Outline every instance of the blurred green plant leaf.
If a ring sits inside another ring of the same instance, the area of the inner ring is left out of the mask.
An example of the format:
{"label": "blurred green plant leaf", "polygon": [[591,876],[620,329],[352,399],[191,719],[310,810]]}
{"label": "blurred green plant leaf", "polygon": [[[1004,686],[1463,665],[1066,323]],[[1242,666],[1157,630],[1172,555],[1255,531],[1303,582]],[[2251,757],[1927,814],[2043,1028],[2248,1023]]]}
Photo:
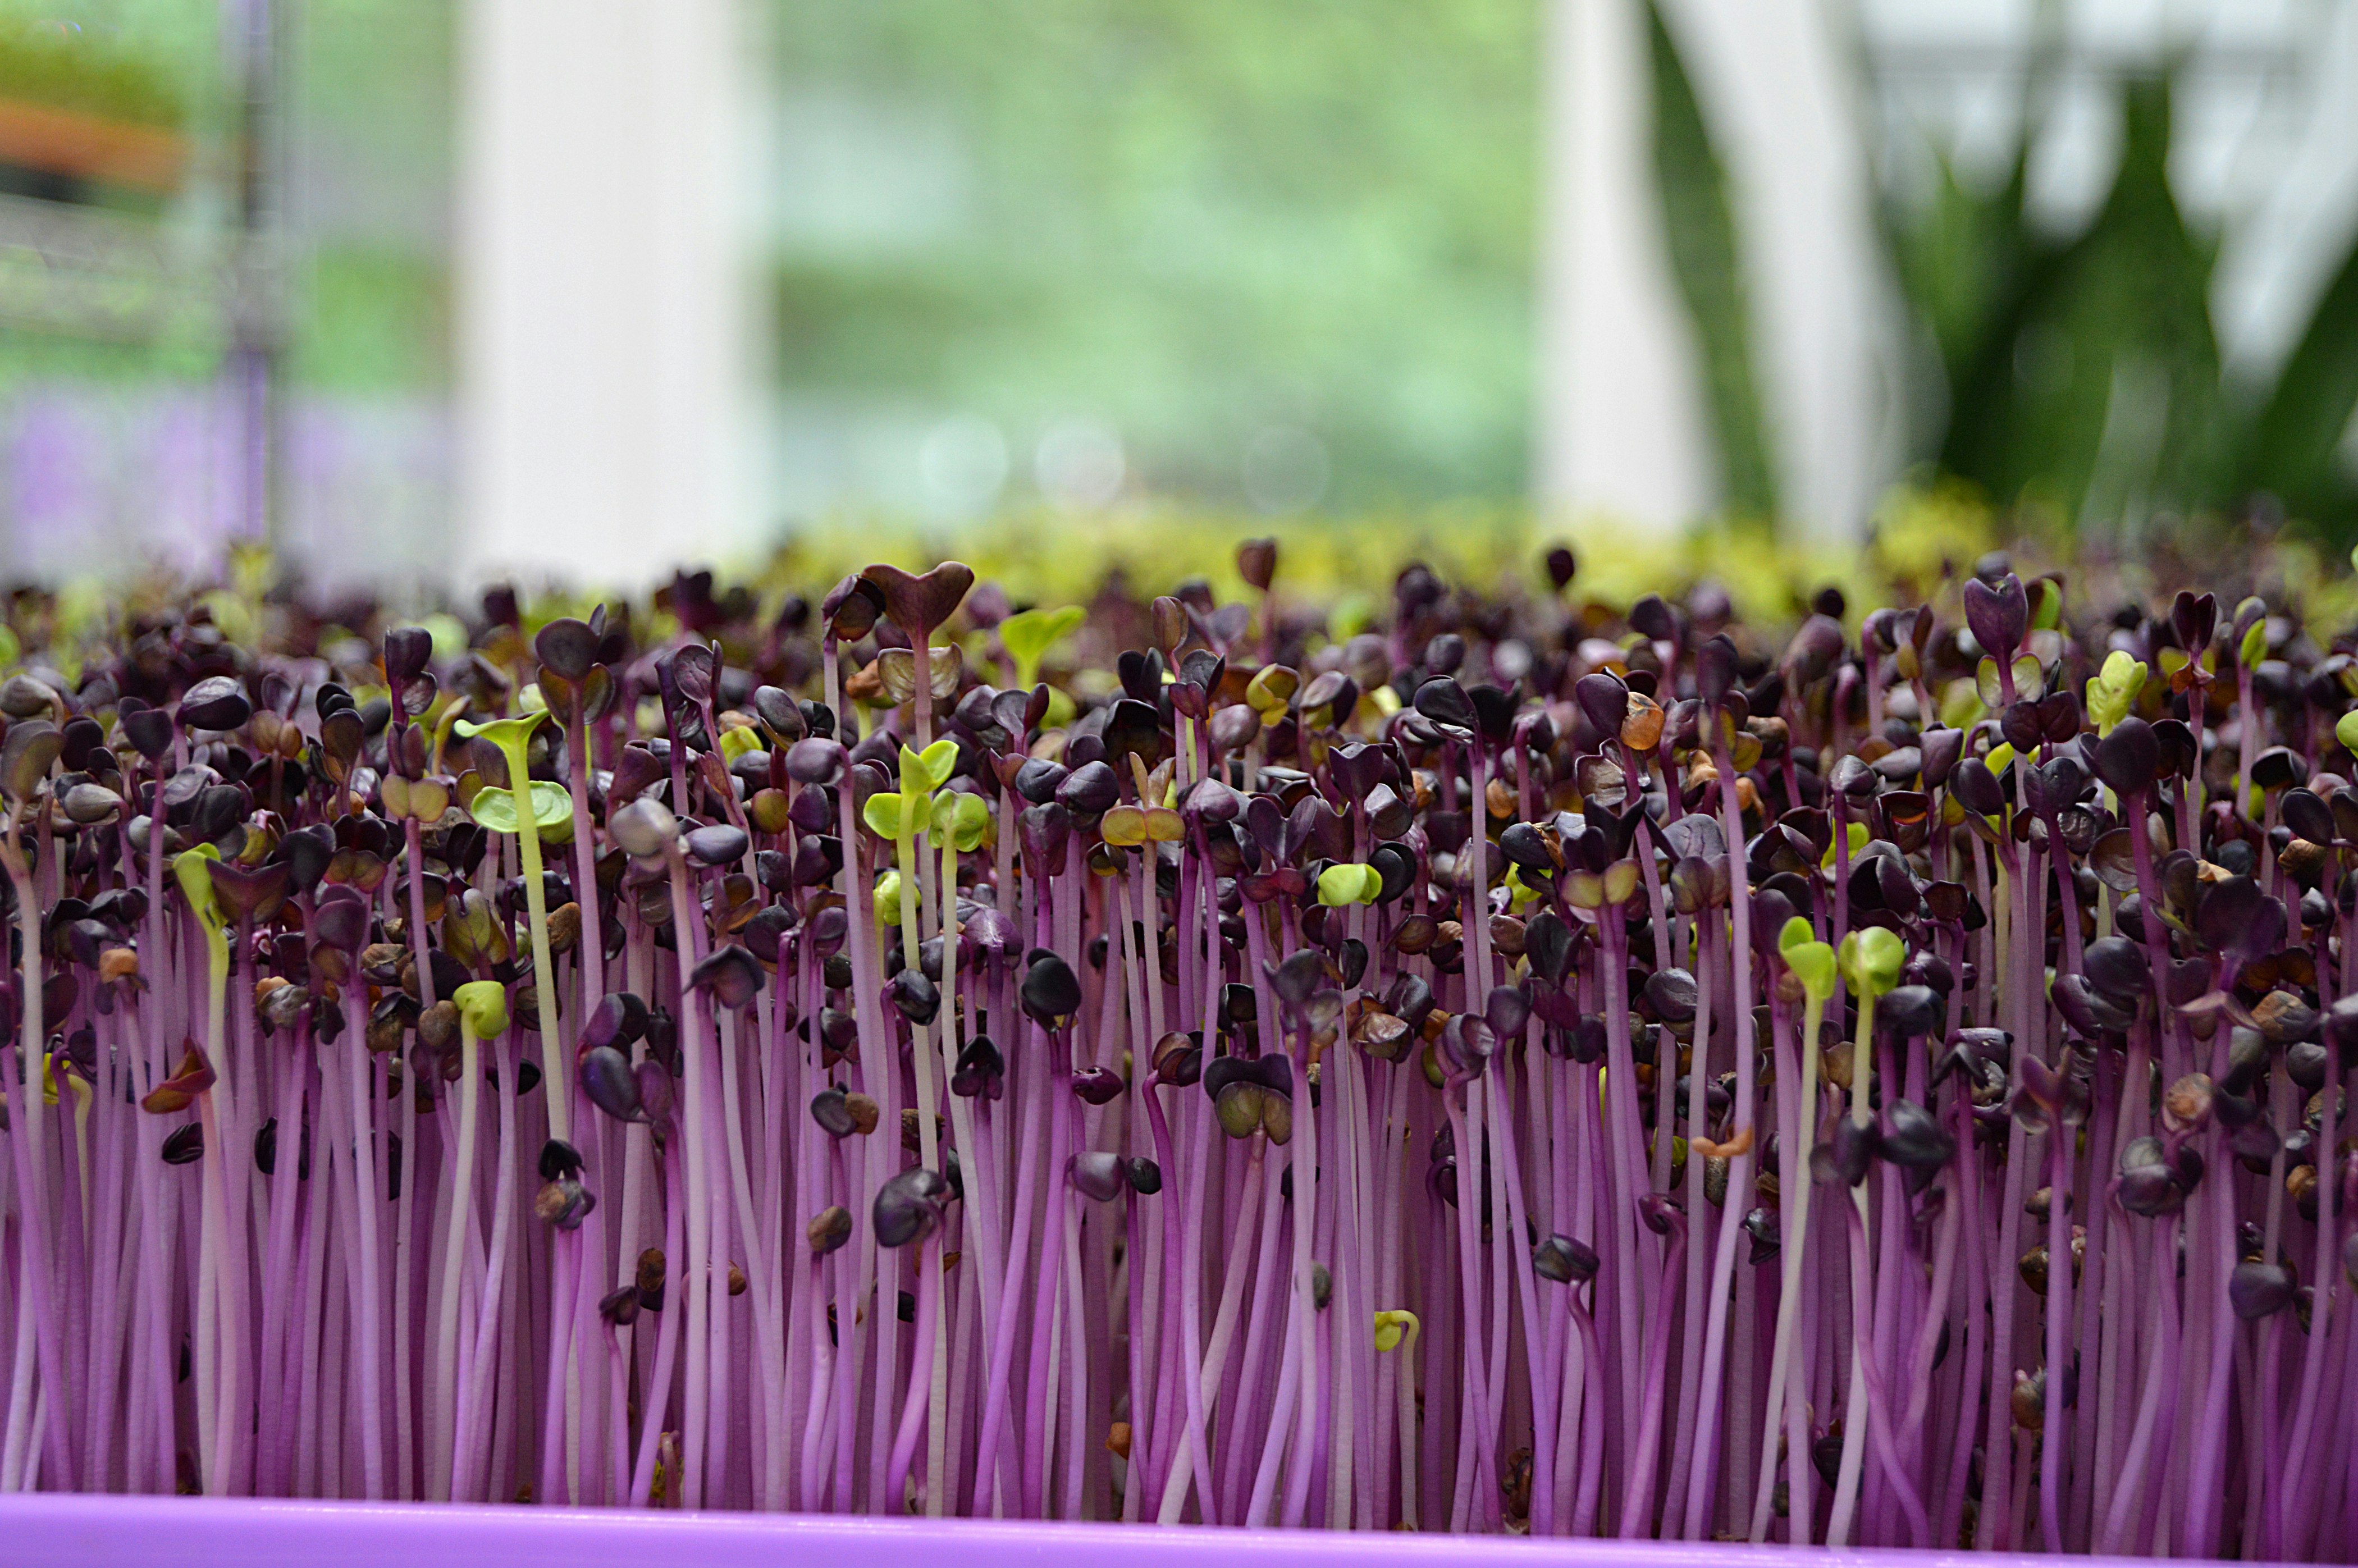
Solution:
{"label": "blurred green plant leaf", "polygon": [[1902,290],[1920,313],[1938,350],[1952,400],[1974,368],[1995,320],[2011,315],[2038,246],[2023,215],[2028,156],[2018,153],[2004,183],[1987,193],[1978,193],[1961,178],[1952,160],[1935,149],[1936,181],[1931,200],[1920,209],[1894,200],[1883,207],[1884,231]]}
{"label": "blurred green plant leaf", "polygon": [[814,204],[803,178],[770,277],[781,388],[884,429],[914,411],[989,417],[1021,449],[1055,410],[1085,408],[1120,432],[1130,469],[1156,487],[1244,502],[1239,445],[1268,420],[1296,422],[1325,449],[1325,508],[1525,492],[1531,419],[1532,270],[1540,159],[1541,7],[1527,0],[1370,0],[1297,5],[1232,0],[1055,0],[1008,8],[953,0],[863,0],[860,5],[762,5],[784,110],[796,114],[795,168],[848,182],[842,193]]}
{"label": "blurred green plant leaf", "polygon": [[2308,325],[2251,427],[2239,473],[2244,489],[2274,492],[2292,514],[2343,543],[2358,537],[2358,487],[2339,460],[2339,449],[2358,410],[2358,239],[2320,300]]}
{"label": "blurred green plant leaf", "polygon": [[1006,617],[998,627],[1001,643],[1015,665],[1015,686],[1026,689],[1036,682],[1041,661],[1055,644],[1078,628],[1087,616],[1084,607],[1074,605],[1054,610],[1035,609],[1018,611]]}
{"label": "blurred green plant leaf", "polygon": [[2085,231],[2065,245],[2033,249],[2011,306],[1995,312],[1956,389],[1941,458],[1948,470],[1978,483],[2003,504],[2028,496],[2060,506],[2072,522],[2111,523],[2132,510],[2196,507],[2223,496],[2228,475],[2224,397],[2207,299],[2213,254],[2189,232],[2168,180],[2172,93],[2167,79],[2130,81],[2123,91],[2124,145],[2120,167],[2104,207]]}
{"label": "blurred green plant leaf", "polygon": [[1704,363],[1705,400],[1717,451],[1723,505],[1730,513],[1771,520],[1779,514],[1778,494],[1752,357],[1751,326],[1743,272],[1741,245],[1729,200],[1729,181],[1659,5],[1650,0],[1647,8],[1653,90],[1653,161],[1672,271],[1693,327]]}

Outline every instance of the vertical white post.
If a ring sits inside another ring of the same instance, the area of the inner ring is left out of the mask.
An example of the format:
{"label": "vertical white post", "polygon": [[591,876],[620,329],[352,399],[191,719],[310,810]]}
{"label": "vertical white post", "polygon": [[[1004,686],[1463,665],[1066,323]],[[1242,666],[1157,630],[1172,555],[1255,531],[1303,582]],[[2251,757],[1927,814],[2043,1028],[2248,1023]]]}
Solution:
{"label": "vertical white post", "polygon": [[1787,529],[1793,537],[1828,545],[1859,539],[1882,487],[1896,474],[1905,437],[1894,338],[1895,303],[1874,224],[1874,174],[1866,153],[1867,130],[1844,0],[1665,0],[1664,12],[1728,178],[1752,325],[1752,361]]}
{"label": "vertical white post", "polygon": [[1538,499],[1550,512],[1591,525],[1628,524],[1650,530],[1684,526],[1714,504],[1718,481],[1704,415],[1693,334],[1672,282],[1651,157],[1650,64],[1642,0],[1549,0],[1544,73],[1543,243],[1540,281],[1540,391],[1534,463]]}
{"label": "vertical white post", "polygon": [[458,274],[460,535],[452,572],[514,572],[591,584],[637,586],[683,562],[750,551],[758,541],[752,450],[757,311],[745,215],[749,54],[741,0],[466,0],[461,37],[462,114]]}
{"label": "vertical white post", "polygon": [[2307,99],[2285,155],[2243,213],[2232,215],[2212,286],[2212,304],[2230,373],[2258,385],[2270,385],[2297,345],[2320,297],[2348,254],[2358,213],[2358,101],[2346,89],[2358,76],[2358,5],[2346,3],[2317,12],[2305,38],[2302,79]]}
{"label": "vertical white post", "polygon": [[[1727,177],[1751,323],[1751,360],[1787,526],[1796,536],[1827,542],[1857,539],[1899,448],[1898,385],[1889,365],[1891,308],[1873,228],[1872,189],[1837,0],[1664,0],[1663,11]],[[1719,491],[1693,330],[1671,268],[1652,157],[1650,57],[1643,0],[1551,0],[1544,158],[1547,242],[1541,269],[1541,390],[1536,470],[1541,501],[1559,512],[1614,517],[1651,529],[1685,524],[1715,505]]]}

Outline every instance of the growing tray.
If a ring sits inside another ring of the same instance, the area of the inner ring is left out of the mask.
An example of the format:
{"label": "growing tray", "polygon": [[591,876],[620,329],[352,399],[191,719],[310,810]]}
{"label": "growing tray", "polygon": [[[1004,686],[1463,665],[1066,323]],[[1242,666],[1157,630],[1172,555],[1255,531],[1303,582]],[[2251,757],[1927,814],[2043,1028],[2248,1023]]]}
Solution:
{"label": "growing tray", "polygon": [[[514,1568],[557,1563],[570,1568],[654,1568],[673,1563],[722,1568],[1530,1568],[1541,1562],[1591,1568],[1766,1568],[1800,1555],[1875,1568],[1932,1568],[1974,1561],[2013,1568],[2061,1568],[2067,1559],[2046,1554],[1942,1552],[1607,1541],[1552,1541],[1435,1534],[1331,1532],[836,1516],[656,1512],[484,1506],[38,1495],[0,1499],[0,1560],[96,1568],[187,1563],[219,1568],[295,1563],[333,1568]],[[2147,1560],[2071,1557],[2073,1565]]]}

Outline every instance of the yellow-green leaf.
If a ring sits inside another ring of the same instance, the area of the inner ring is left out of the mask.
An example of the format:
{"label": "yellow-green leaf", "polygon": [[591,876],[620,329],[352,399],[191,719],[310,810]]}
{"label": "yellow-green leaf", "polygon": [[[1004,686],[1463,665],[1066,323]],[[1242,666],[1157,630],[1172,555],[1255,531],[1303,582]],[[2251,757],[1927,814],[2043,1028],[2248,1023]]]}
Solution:
{"label": "yellow-green leaf", "polygon": [[2149,674],[2144,663],[2135,658],[2125,650],[2115,649],[2107,657],[2098,676],[2107,687],[2133,699],[2141,690]]}
{"label": "yellow-green leaf", "polygon": [[1833,994],[1836,973],[1835,954],[1826,943],[1812,941],[1789,950],[1784,955],[1788,968],[1800,979],[1807,995],[1823,1003]]}
{"label": "yellow-green leaf", "polygon": [[929,797],[922,794],[880,792],[869,799],[862,810],[862,817],[867,826],[881,838],[896,840],[912,838],[925,830],[929,819]]}
{"label": "yellow-green leaf", "polygon": [[1330,866],[1319,875],[1317,891],[1320,903],[1329,907],[1372,903],[1381,890],[1381,875],[1371,866],[1361,863],[1340,862]]}
{"label": "yellow-green leaf", "polygon": [[455,731],[463,738],[471,739],[481,738],[490,740],[504,752],[525,744],[534,730],[549,716],[543,708],[479,724],[462,719],[455,721]]}
{"label": "yellow-green leaf", "polygon": [[956,763],[957,747],[954,741],[945,739],[933,742],[921,754],[903,745],[899,752],[900,782],[903,792],[912,795],[928,795],[946,782]]}
{"label": "yellow-green leaf", "polygon": [[1838,955],[1844,975],[1862,996],[1878,997],[1894,989],[1905,958],[1904,946],[1896,935],[1883,926],[1871,926],[1854,932],[1844,938]]}
{"label": "yellow-green leaf", "polygon": [[2032,630],[2052,630],[2060,625],[2062,608],[2062,594],[2053,579],[2042,578],[2033,582],[2029,589],[2029,625]]}
{"label": "yellow-green leaf", "polygon": [[507,1029],[509,1020],[505,989],[495,981],[479,980],[460,985],[453,994],[453,1000],[463,1022],[478,1040],[494,1039]]}
{"label": "yellow-green leaf", "polygon": [[752,752],[763,749],[762,738],[750,726],[732,726],[724,731],[720,739],[720,750],[725,762],[732,762]]}
{"label": "yellow-green leaf", "polygon": [[1258,671],[1247,685],[1247,702],[1268,720],[1285,711],[1301,681],[1298,673],[1286,665],[1268,665]]}
{"label": "yellow-green leaf", "polygon": [[1016,665],[1018,687],[1028,688],[1036,682],[1040,664],[1051,648],[1081,625],[1087,615],[1082,606],[1067,606],[1054,610],[1036,609],[1014,613],[1002,620],[998,628],[1001,643]]}
{"label": "yellow-green leaf", "polygon": [[2148,676],[2147,666],[2125,651],[2116,649],[2110,654],[2098,676],[2091,678],[2087,686],[2087,709],[2101,736],[2106,735],[2129,714]]}
{"label": "yellow-green leaf", "polygon": [[1778,945],[1780,954],[1789,953],[1795,948],[1815,940],[1814,927],[1807,917],[1796,914],[1790,917],[1779,933]]}
{"label": "yellow-green leaf", "polygon": [[1997,663],[1994,657],[1985,654],[1977,662],[1975,675],[1975,692],[1982,704],[1994,709],[2004,700]]}
{"label": "yellow-green leaf", "polygon": [[173,861],[174,874],[184,895],[210,935],[220,935],[224,924],[215,898],[211,874],[211,865],[220,858],[217,846],[206,842],[180,854]]}
{"label": "yellow-green leaf", "polygon": [[979,795],[945,790],[933,798],[930,814],[931,826],[937,834],[946,836],[955,849],[968,853],[981,846],[991,824],[991,812],[987,803]]}
{"label": "yellow-green leaf", "polygon": [[[1846,823],[1847,856],[1854,860],[1872,839],[1871,832],[1866,824],[1855,822]],[[1822,857],[1821,868],[1830,870],[1835,865],[1835,846],[1831,840],[1828,849]]]}
{"label": "yellow-green leaf", "polygon": [[2016,657],[2012,671],[2017,700],[2036,701],[2045,695],[2045,671],[2035,656],[2026,654]]}
{"label": "yellow-green leaf", "polygon": [[1988,708],[1977,692],[1975,680],[1961,677],[1949,683],[1943,690],[1938,704],[1940,719],[1943,726],[1957,729],[1968,729],[1987,715]]}
{"label": "yellow-green leaf", "polygon": [[[495,786],[484,786],[477,791],[469,805],[470,816],[488,831],[514,834],[519,830],[514,797],[510,790]],[[571,800],[565,788],[548,781],[532,781],[531,795],[535,823],[542,837],[551,837],[556,829],[569,829],[572,819]]]}

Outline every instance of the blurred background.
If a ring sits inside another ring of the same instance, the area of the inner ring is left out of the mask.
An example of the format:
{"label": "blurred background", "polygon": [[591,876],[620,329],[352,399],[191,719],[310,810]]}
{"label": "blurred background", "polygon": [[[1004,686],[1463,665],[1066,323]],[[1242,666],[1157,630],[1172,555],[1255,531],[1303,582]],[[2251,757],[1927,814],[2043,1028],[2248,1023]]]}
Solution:
{"label": "blurred background", "polygon": [[434,586],[476,571],[634,586],[688,558],[756,561],[817,529],[910,530],[944,546],[1011,516],[1076,519],[1098,538],[1198,514],[1312,533],[1381,518],[1647,538],[1704,524],[1850,551],[1897,509],[1956,509],[2130,553],[2159,534],[2288,524],[2345,548],[2358,532],[2358,0],[0,0],[0,577],[49,579],[162,562],[202,569],[234,544],[265,544],[315,582]]}

